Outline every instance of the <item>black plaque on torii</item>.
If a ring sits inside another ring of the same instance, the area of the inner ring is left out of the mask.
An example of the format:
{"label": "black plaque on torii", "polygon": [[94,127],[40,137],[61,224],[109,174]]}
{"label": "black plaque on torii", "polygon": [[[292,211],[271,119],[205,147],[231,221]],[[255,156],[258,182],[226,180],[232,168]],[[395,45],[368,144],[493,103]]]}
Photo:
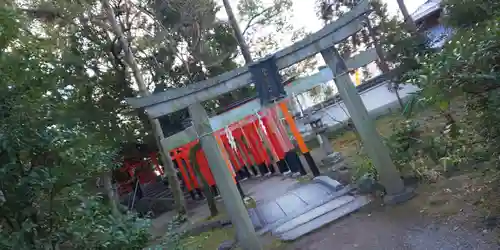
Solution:
{"label": "black plaque on torii", "polygon": [[256,86],[258,96],[261,102],[261,105],[265,105],[282,98],[286,96],[286,94],[283,83],[276,64],[276,58],[273,56],[269,56],[249,66],[249,71],[251,74]]}

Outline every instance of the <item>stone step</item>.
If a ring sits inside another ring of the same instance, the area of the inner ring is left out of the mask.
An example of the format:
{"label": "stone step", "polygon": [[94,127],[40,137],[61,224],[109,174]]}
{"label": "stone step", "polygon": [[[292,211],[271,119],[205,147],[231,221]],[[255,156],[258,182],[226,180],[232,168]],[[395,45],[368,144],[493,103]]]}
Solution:
{"label": "stone step", "polygon": [[[261,222],[261,225],[265,225],[258,231],[258,235],[262,235],[268,232],[272,232],[277,228],[289,221],[300,216],[337,198],[347,195],[352,189],[350,186],[347,186],[342,189],[335,192],[324,198],[324,200],[319,200],[316,202],[312,203],[293,213],[288,214],[285,216],[277,220],[270,223],[265,223]],[[270,207],[263,207],[258,210],[258,218],[266,217],[270,217],[268,213],[275,213],[270,211],[262,211],[262,210]]]}
{"label": "stone step", "polygon": [[151,192],[155,192],[159,190],[163,190],[168,189],[168,186],[167,186],[160,182],[156,182],[158,183],[152,183],[144,185],[142,185],[143,192],[146,194],[147,193]]}
{"label": "stone step", "polygon": [[[173,199],[173,196],[170,190],[164,186],[160,188],[162,189],[156,189],[148,190],[148,193],[144,192],[143,199],[150,200],[156,200],[154,199],[164,200]],[[128,201],[133,197],[134,192],[130,192],[128,196],[122,198],[120,203],[126,206],[132,201]],[[189,193],[185,192],[184,193],[184,197],[185,199],[189,199],[190,197]],[[138,202],[137,200],[134,202]]]}
{"label": "stone step", "polygon": [[305,184],[301,184],[291,189],[284,194],[272,200],[267,200],[257,201],[256,207],[248,211],[254,226],[260,235],[270,232],[285,241],[295,240],[301,236],[319,228],[344,216],[366,205],[371,201],[370,198],[363,196],[356,196],[352,194],[353,188],[349,185],[343,185],[337,181],[326,176],[315,177],[311,182]]}
{"label": "stone step", "polygon": [[[172,195],[170,190],[168,186],[165,185],[161,182],[155,182],[157,183],[152,183],[144,186],[143,188],[143,192],[145,197],[171,197]],[[183,190],[185,192],[183,192],[185,197],[189,197],[189,193]]]}
{"label": "stone step", "polygon": [[[300,237],[324,226],[363,207],[372,201],[366,196],[360,196],[356,197],[350,196],[343,196],[300,216],[282,225],[275,230],[274,234],[284,241],[293,241]],[[332,210],[328,209],[335,208]]]}
{"label": "stone step", "polygon": [[255,228],[261,235],[274,230],[285,223],[333,200],[339,197],[347,195],[353,189],[349,186],[344,186],[338,182],[326,176],[320,176],[313,179],[311,183],[306,184],[302,184],[289,191],[285,194],[273,200],[265,202],[261,202],[257,201],[257,206],[254,210],[249,212]]}
{"label": "stone step", "polygon": [[341,207],[351,202],[355,199],[354,197],[349,195],[345,195],[337,198],[327,203],[310,210],[305,213],[290,220],[273,230],[273,234],[282,234],[310,221],[314,219]]}

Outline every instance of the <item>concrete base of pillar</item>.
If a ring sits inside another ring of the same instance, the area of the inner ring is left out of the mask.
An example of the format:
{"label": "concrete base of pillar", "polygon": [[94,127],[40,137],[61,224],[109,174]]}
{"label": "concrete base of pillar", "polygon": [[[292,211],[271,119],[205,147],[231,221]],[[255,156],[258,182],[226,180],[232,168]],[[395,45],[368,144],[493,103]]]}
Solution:
{"label": "concrete base of pillar", "polygon": [[[310,152],[308,152],[303,154],[312,173],[315,177],[319,176],[321,174],[318,167],[317,166]],[[306,175],[307,174],[304,170],[304,174],[303,172],[302,175]]]}
{"label": "concrete base of pillar", "polygon": [[259,172],[261,176],[264,176],[269,172],[267,167],[265,163],[262,163],[258,165]]}
{"label": "concrete base of pillar", "polygon": [[195,194],[194,190],[191,190],[190,192],[189,190],[189,194],[192,200],[196,200],[196,192]]}
{"label": "concrete base of pillar", "polygon": [[202,190],[200,188],[196,188],[195,191],[197,197],[196,200],[201,200],[205,199],[205,195],[204,197]]}
{"label": "concrete base of pillar", "polygon": [[250,167],[251,172],[253,175],[253,177],[258,177],[260,175],[257,170],[255,166],[253,165],[251,166]]}
{"label": "concrete base of pillar", "polygon": [[292,150],[293,151],[290,151],[286,152],[285,157],[286,162],[288,165],[288,166],[292,173],[303,173],[307,174],[305,171],[304,167],[301,162],[299,157],[296,152]]}
{"label": "concrete base of pillar", "polygon": [[287,165],[284,159],[280,160],[277,163],[278,168],[281,174],[283,174],[289,171],[290,170]]}

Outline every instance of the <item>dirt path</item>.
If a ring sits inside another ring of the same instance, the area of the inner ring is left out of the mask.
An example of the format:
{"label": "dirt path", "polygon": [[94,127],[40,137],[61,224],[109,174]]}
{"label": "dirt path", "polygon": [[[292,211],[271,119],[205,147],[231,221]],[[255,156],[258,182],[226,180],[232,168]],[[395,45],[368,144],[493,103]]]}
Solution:
{"label": "dirt path", "polygon": [[500,249],[496,239],[496,233],[490,228],[486,228],[476,207],[471,204],[473,199],[465,190],[473,179],[466,175],[456,177],[419,191],[419,196],[409,202],[398,206],[384,207],[375,203],[345,218],[303,237],[297,241],[288,245],[287,250],[325,250],[329,249],[342,250],[441,250],[471,249],[486,250]]}
{"label": "dirt path", "polygon": [[483,234],[478,230],[463,227],[456,223],[436,223],[431,219],[421,215],[418,211],[407,209],[407,205],[402,207],[383,208],[367,213],[367,209],[354,214],[304,237],[290,245],[287,250],[297,249],[308,250],[324,250],[328,249],[343,250],[349,250],[353,249],[360,250],[436,250],[475,249],[488,250],[499,249],[498,245],[491,244],[491,235]]}

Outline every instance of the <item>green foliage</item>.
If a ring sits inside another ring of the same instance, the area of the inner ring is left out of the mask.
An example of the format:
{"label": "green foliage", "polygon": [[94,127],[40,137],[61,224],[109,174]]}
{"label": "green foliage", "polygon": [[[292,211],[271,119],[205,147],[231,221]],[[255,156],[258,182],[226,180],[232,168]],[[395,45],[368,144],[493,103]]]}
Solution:
{"label": "green foliage", "polygon": [[434,167],[445,162],[444,166],[456,164],[453,162],[448,162],[451,152],[455,152],[453,147],[455,140],[451,140],[448,136],[450,131],[446,131],[439,135],[431,134],[427,135],[423,134],[423,129],[420,123],[411,120],[405,120],[393,126],[393,134],[387,138],[385,142],[391,152],[391,156],[395,164],[403,175],[415,176],[419,178],[434,181],[439,174]]}
{"label": "green foliage", "polygon": [[160,249],[179,250],[183,250],[187,249],[182,245],[182,236],[183,238],[182,232],[179,231],[180,226],[185,220],[177,218],[174,218],[173,220],[169,222],[166,235],[162,238],[160,243],[154,246],[146,248],[149,249],[153,250]]}
{"label": "green foliage", "polygon": [[428,106],[425,98],[422,97],[421,91],[417,91],[413,93],[410,93],[407,101],[403,110],[401,114],[406,118],[408,119],[414,115],[416,111],[420,110]]}
{"label": "green foliage", "polygon": [[433,174],[434,168],[440,164],[443,168],[439,171],[447,171],[458,164],[462,163],[463,157],[472,152],[469,147],[462,147],[468,138],[464,130],[459,128],[457,124],[448,124],[443,130],[425,134],[423,126],[414,120],[405,120],[396,125],[393,125],[393,134],[386,139],[386,143],[391,151],[391,155],[397,167],[405,174],[415,175],[419,177],[427,178],[429,174]]}
{"label": "green foliage", "polygon": [[458,96],[463,96],[466,102],[466,107],[463,125],[466,129],[474,129],[475,135],[470,137],[482,136],[482,144],[486,144],[496,153],[498,149],[499,123],[500,122],[497,111],[500,107],[498,102],[500,82],[499,60],[500,36],[499,16],[472,27],[457,30],[453,38],[446,44],[441,52],[427,55],[419,59],[421,68],[411,73],[415,83],[422,87],[422,93],[428,102],[434,104],[443,111],[447,110],[452,99]]}
{"label": "green foliage", "polygon": [[482,22],[491,20],[495,18],[498,14],[500,9],[500,2],[493,0],[446,0],[441,4],[446,7],[446,14],[443,19],[444,23],[451,27],[462,28],[470,27]]}
{"label": "green foliage", "polygon": [[[242,22],[247,24],[243,27],[242,32],[248,45],[256,48],[252,50],[253,56],[262,57],[271,52],[281,47],[279,38],[277,38],[277,34],[293,34],[293,27],[289,23],[290,18],[293,13],[290,10],[292,9],[293,1],[289,0],[274,0],[269,3],[264,3],[267,1],[257,0],[239,0],[237,8]],[[264,30],[269,28],[272,27],[271,32],[265,32]]]}
{"label": "green foliage", "polygon": [[416,57],[427,54],[431,51],[428,47],[426,43],[419,34],[412,34],[406,31],[404,27],[405,24],[396,18],[393,18],[381,24],[381,28],[384,32],[380,41],[385,51],[387,52],[386,59],[393,68],[397,68],[397,73],[395,77],[397,82],[407,82],[404,73],[413,70],[418,69],[419,65]]}
{"label": "green foliage", "polygon": [[0,50],[2,50],[14,39],[15,39],[18,34],[17,33],[20,27],[18,22],[16,22],[16,17],[15,12],[10,9],[6,8],[0,8]]}
{"label": "green foliage", "polygon": [[103,209],[101,200],[92,200],[84,203],[82,208],[78,209],[76,213],[71,217],[72,221],[68,226],[67,230],[73,233],[75,238],[72,240],[72,244],[75,249],[115,249],[134,250],[143,248],[148,243],[150,235],[148,231],[150,226],[149,220],[138,218],[130,214],[125,215],[121,218],[115,218],[111,216],[109,209]]}
{"label": "green foliage", "polygon": [[422,68],[418,71],[413,73],[416,84],[423,88],[424,96],[428,96],[434,103],[443,106],[439,103],[446,102],[456,95],[473,94],[480,94],[488,91],[498,85],[498,70],[495,66],[498,62],[498,44],[497,39],[499,35],[498,30],[499,28],[498,19],[495,19],[485,25],[457,31],[452,40],[448,42],[440,53],[428,54],[419,59]]}
{"label": "green foliage", "polygon": [[412,159],[415,154],[414,151],[420,148],[416,146],[421,143],[420,137],[419,124],[411,120],[407,120],[400,123],[399,126],[393,126],[394,133],[385,141],[391,151],[391,155],[394,161],[397,166],[403,166],[409,163]]}
{"label": "green foliage", "polygon": [[[283,48],[284,45],[296,42],[310,34],[302,28],[298,29],[292,25],[291,19],[293,15],[293,0],[275,0],[271,1],[255,0],[239,0],[237,5],[238,13],[240,18],[239,23],[246,24],[242,28],[242,33],[246,42],[250,49],[251,56],[255,59],[262,58]],[[307,73],[315,69],[317,62],[315,58],[311,57],[280,71],[284,79],[286,79]]]}
{"label": "green foliage", "polygon": [[[88,114],[89,109],[78,108],[82,100],[78,94],[85,86],[76,85],[72,88],[64,89],[69,72],[61,60],[67,48],[58,46],[58,37],[47,37],[43,38],[32,33],[22,16],[13,9],[0,8],[0,30],[2,34],[0,50],[0,136],[0,191],[2,195],[0,202],[0,249],[57,249],[65,247],[72,249],[137,249],[142,247],[149,238],[147,221],[139,220],[130,216],[110,217],[111,209],[95,189],[95,177],[115,167],[117,144],[100,132],[104,131],[81,119],[95,114]],[[92,79],[89,75],[81,74],[78,76]]]}
{"label": "green foliage", "polygon": [[[498,115],[500,91],[499,52],[500,45],[499,40],[500,36],[499,15],[500,6],[495,1],[479,0],[470,1],[454,0],[448,0],[444,2],[446,9],[446,14],[443,19],[447,25],[456,28],[453,36],[440,51],[417,53],[414,59],[415,66],[404,76],[422,89],[414,100],[426,104],[433,105],[443,116],[446,120],[446,124],[438,134],[414,136],[412,130],[413,126],[402,125],[388,141],[398,165],[402,166],[410,164],[416,173],[425,174],[425,168],[422,172],[420,167],[430,164],[424,160],[429,158],[433,164],[440,164],[446,173],[451,168],[464,167],[477,162],[496,158],[499,151],[500,119]],[[458,111],[463,114],[457,119],[452,116],[451,108],[453,102],[465,102],[465,106]],[[406,111],[408,115],[412,112]]]}
{"label": "green foliage", "polygon": [[378,177],[377,172],[371,160],[368,156],[363,154],[364,155],[360,155],[360,160],[356,161],[356,165],[355,170],[351,178],[355,181],[364,179],[369,178],[375,180],[377,180]]}
{"label": "green foliage", "polygon": [[[385,35],[387,27],[385,26],[396,22],[388,18],[387,5],[378,0],[371,2],[374,10],[372,14],[369,16],[370,22],[374,32],[373,37],[366,25],[358,32],[345,41],[339,43],[339,52],[347,58],[350,54],[354,52],[362,45],[370,47],[375,41],[375,40],[380,41]],[[323,0],[316,0],[317,8],[317,16],[326,23],[333,21],[344,15],[357,5],[358,1],[351,0],[347,1]]]}

